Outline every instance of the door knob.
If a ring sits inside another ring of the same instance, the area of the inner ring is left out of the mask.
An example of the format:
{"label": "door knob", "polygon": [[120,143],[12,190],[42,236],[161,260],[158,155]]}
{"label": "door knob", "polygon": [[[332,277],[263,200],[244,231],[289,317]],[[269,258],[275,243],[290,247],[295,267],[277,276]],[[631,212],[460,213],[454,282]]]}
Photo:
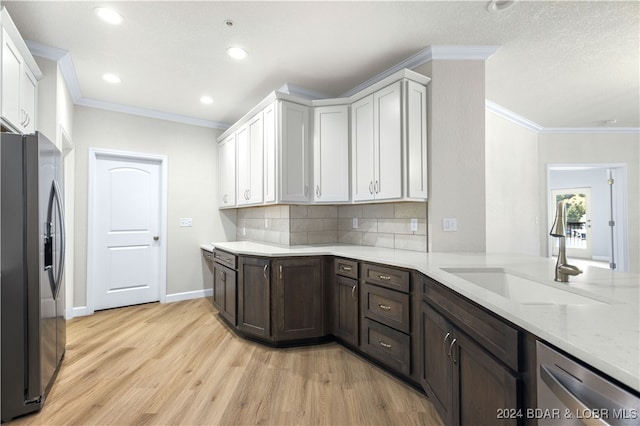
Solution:
{"label": "door knob", "polygon": [[158,241],[159,240],[159,236],[154,236],[153,239],[154,241]]}

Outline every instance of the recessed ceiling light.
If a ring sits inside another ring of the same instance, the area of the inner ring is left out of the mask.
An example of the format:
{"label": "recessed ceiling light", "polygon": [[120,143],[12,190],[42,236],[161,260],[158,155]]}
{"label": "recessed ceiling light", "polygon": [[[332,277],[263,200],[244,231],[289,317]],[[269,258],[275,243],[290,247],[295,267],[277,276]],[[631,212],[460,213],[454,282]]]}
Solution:
{"label": "recessed ceiling light", "polygon": [[497,13],[505,10],[513,6],[515,2],[514,0],[491,0],[488,4],[486,9],[490,12]]}
{"label": "recessed ceiling light", "polygon": [[200,98],[200,102],[206,105],[212,104],[213,103],[213,99],[209,96],[203,96]]}
{"label": "recessed ceiling light", "polygon": [[112,9],[108,8],[101,7],[95,9],[95,13],[100,19],[110,24],[115,25],[120,25],[123,21],[123,17],[116,11]]}
{"label": "recessed ceiling light", "polygon": [[103,75],[103,79],[107,82],[113,84],[117,84],[121,82],[121,80],[117,75],[109,73]]}
{"label": "recessed ceiling light", "polygon": [[235,59],[241,60],[246,58],[248,55],[247,51],[241,48],[237,47],[231,47],[226,50],[226,51],[229,56]]}

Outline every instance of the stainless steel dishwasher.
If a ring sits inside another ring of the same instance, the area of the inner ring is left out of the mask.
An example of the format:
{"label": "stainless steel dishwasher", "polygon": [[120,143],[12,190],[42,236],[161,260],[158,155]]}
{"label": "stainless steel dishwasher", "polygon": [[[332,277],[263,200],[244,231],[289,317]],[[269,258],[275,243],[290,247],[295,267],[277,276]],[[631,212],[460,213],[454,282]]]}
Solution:
{"label": "stainless steel dishwasher", "polygon": [[538,419],[538,425],[640,425],[640,395],[631,392],[611,382],[592,370],[581,365],[538,340],[536,349],[537,357],[537,388],[538,408],[527,413],[527,417]]}

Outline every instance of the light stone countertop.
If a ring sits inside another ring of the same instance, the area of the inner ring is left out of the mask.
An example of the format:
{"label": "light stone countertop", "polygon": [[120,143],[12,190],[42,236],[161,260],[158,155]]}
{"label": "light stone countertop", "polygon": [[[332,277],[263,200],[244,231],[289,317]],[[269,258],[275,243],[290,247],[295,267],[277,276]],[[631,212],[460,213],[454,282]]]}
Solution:
{"label": "light stone countertop", "polygon": [[440,268],[491,267],[502,268],[553,286],[560,285],[553,281],[554,275],[555,259],[515,254],[468,253],[428,253],[361,246],[343,245],[284,246],[245,241],[202,244],[201,249],[212,251],[214,247],[236,254],[273,257],[330,255],[412,269],[424,274],[522,328],[560,348],[586,363],[640,392],[640,274],[614,272],[608,269],[580,265],[578,260],[569,259],[570,263],[580,266],[584,273],[570,278],[567,289],[606,302],[601,304],[573,305],[519,304],[445,271]]}

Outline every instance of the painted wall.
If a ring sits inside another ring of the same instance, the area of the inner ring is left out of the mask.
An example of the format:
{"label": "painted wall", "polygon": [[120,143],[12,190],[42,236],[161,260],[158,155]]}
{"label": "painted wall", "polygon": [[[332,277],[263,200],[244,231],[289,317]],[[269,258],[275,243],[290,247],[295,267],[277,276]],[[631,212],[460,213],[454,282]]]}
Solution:
{"label": "painted wall", "polygon": [[507,252],[540,255],[539,231],[546,225],[546,216],[540,216],[538,207],[540,191],[545,191],[544,187],[540,188],[539,175],[545,171],[538,166],[538,134],[492,112],[486,111],[486,225],[487,252],[503,253]]}
{"label": "painted wall", "polygon": [[[74,121],[74,141],[76,145],[76,176],[80,177],[76,183],[76,232],[75,245],[76,249],[74,307],[86,307],[87,265],[87,228],[88,148],[95,148],[164,155],[168,156],[168,210],[167,295],[210,288],[211,282],[203,283],[203,272],[199,246],[204,242],[234,240],[236,232],[235,221],[235,212],[217,210],[217,138],[222,131],[217,130],[84,107],[76,106]],[[193,217],[193,227],[179,228],[180,217]]]}
{"label": "painted wall", "polygon": [[[587,164],[614,163],[627,164],[627,191],[628,225],[627,229],[629,256],[629,272],[640,272],[640,134],[579,134],[541,133],[539,137],[539,147],[538,156],[541,169],[546,169],[546,164]],[[540,191],[539,200],[540,216],[545,217],[548,207],[546,191]],[[546,229],[539,236],[543,252],[542,256],[547,254]],[[540,188],[546,188],[546,172],[540,175]]]}
{"label": "painted wall", "polygon": [[[484,252],[486,248],[486,196],[485,173],[485,63],[481,60],[468,61],[462,60],[434,60],[414,70],[433,78],[428,87],[428,122],[429,142],[428,155],[429,165],[428,240],[428,252]],[[457,232],[444,232],[442,222],[444,218],[457,218]]]}

